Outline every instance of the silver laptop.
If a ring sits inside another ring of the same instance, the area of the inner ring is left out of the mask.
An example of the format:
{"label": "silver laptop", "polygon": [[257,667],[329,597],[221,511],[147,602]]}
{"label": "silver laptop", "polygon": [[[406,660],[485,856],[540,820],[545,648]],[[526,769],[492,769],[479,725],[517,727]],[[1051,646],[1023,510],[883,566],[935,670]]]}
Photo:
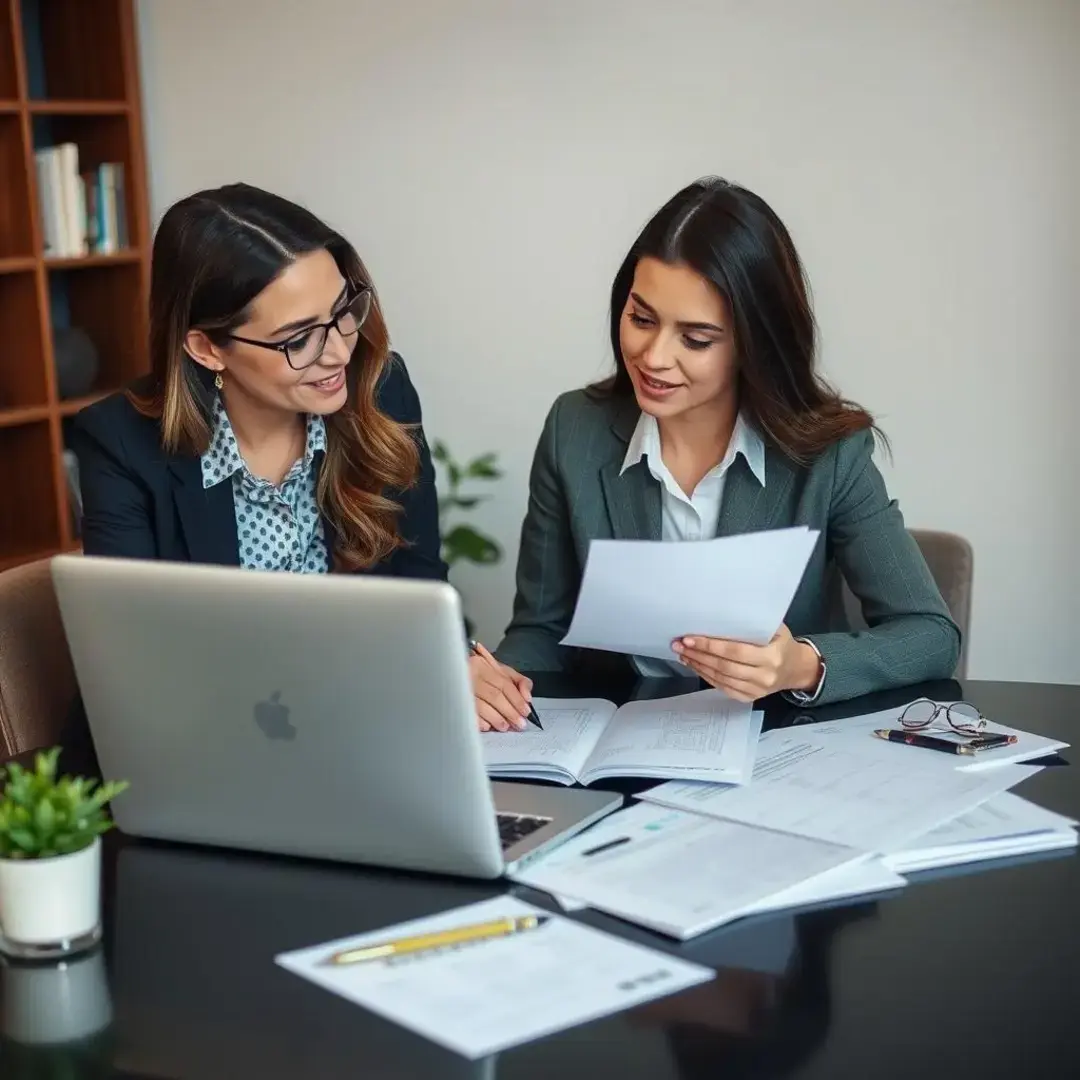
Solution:
{"label": "silver laptop", "polygon": [[58,556],[52,563],[57,596],[97,755],[104,777],[132,782],[112,808],[119,828],[133,835],[485,878],[512,870],[617,808],[621,795],[488,781],[468,673],[462,613],[457,591],[444,583],[349,575],[305,575],[147,561]]}

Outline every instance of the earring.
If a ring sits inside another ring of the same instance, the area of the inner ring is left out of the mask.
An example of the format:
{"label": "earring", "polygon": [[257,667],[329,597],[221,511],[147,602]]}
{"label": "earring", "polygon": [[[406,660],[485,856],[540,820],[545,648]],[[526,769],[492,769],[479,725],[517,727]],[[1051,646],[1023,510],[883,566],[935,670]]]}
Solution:
{"label": "earring", "polygon": [[214,384],[215,388],[219,391],[223,388],[223,378],[221,372],[218,372],[214,378]]}

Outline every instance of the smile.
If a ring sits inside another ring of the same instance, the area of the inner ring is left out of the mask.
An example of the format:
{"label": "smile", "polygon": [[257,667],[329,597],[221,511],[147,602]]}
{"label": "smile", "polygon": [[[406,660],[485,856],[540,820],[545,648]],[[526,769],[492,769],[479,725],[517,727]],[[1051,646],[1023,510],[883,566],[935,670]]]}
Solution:
{"label": "smile", "polygon": [[648,375],[638,367],[637,371],[641,388],[650,396],[665,396],[679,389],[680,385],[664,381]]}
{"label": "smile", "polygon": [[342,367],[332,375],[324,379],[306,384],[314,389],[324,393],[333,393],[338,391],[345,383],[345,368]]}

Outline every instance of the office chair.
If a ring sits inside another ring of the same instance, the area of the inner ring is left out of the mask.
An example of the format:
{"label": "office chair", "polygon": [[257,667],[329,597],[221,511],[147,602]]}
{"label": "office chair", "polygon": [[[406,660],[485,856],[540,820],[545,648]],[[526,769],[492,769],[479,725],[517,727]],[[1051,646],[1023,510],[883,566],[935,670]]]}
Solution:
{"label": "office chair", "polygon": [[[961,630],[961,650],[954,676],[959,679],[966,677],[973,577],[973,548],[966,539],[956,534],[932,530],[911,530],[911,534],[919,546],[952,617]],[[842,587],[843,603],[849,626],[853,629],[865,629],[867,625],[863,617],[860,603],[845,582]]]}

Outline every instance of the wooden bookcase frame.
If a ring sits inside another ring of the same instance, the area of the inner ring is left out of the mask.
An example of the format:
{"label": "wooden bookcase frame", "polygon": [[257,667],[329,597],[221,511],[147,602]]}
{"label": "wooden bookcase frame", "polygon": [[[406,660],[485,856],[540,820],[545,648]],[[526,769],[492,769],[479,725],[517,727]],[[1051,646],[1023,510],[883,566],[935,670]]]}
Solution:
{"label": "wooden bookcase frame", "polygon": [[[65,423],[91,401],[117,390],[147,370],[147,305],[151,241],[134,0],[0,0],[0,569],[78,547],[63,458]],[[44,257],[34,152],[41,146],[69,141],[78,145],[81,170],[106,162],[123,163],[129,246],[116,254],[66,258]],[[88,334],[98,351],[99,371],[92,395],[76,399],[60,399],[54,365],[53,330],[58,313]]]}

